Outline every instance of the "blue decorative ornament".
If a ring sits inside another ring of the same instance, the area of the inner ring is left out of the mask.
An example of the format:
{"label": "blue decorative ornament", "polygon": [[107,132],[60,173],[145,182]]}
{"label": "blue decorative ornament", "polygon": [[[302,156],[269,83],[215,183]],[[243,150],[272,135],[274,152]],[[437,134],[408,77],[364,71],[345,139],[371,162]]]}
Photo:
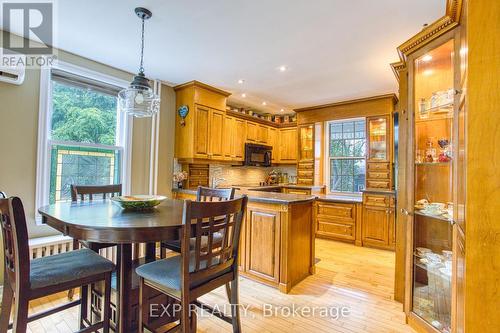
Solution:
{"label": "blue decorative ornament", "polygon": [[185,119],[187,116],[189,112],[189,107],[187,105],[183,105],[179,107],[177,111],[178,111],[178,113],[181,118],[181,123],[180,121],[181,126],[184,126],[185,124]]}

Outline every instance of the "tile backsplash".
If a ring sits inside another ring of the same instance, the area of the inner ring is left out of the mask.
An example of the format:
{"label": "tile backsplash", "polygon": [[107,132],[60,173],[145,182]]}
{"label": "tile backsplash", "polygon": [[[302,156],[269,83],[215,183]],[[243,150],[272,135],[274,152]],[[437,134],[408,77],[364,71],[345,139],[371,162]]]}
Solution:
{"label": "tile backsplash", "polygon": [[278,170],[284,173],[288,173],[288,176],[297,176],[296,166],[267,167],[268,168],[260,167],[239,166],[219,165],[213,164],[215,165],[210,165],[210,180],[213,176],[226,179],[220,182],[221,186],[238,185],[248,185],[258,184],[266,180],[267,175],[273,170]]}

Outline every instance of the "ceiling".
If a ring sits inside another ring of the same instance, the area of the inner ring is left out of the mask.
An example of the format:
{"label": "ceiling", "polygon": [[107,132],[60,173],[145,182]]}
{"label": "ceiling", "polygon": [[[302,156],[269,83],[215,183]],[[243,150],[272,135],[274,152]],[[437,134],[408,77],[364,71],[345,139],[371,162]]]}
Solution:
{"label": "ceiling", "polygon": [[[289,111],[296,108],[398,91],[397,83],[388,64],[398,60],[396,47],[420,30],[424,23],[431,23],[445,13],[445,0],[264,0],[172,0],[166,1],[150,0],[142,1],[120,0],[57,1],[57,26],[55,46],[73,53],[131,72],[137,72],[140,40],[140,21],[132,10],[137,6],[144,6],[153,12],[153,18],[146,23],[145,67],[147,76],[177,84],[195,79],[232,92],[234,100],[270,112]],[[282,72],[278,69],[284,64],[288,69]],[[244,99],[240,96],[243,92],[248,96]],[[239,78],[245,80],[243,84],[238,83]],[[268,104],[264,107],[260,104],[264,101]]]}

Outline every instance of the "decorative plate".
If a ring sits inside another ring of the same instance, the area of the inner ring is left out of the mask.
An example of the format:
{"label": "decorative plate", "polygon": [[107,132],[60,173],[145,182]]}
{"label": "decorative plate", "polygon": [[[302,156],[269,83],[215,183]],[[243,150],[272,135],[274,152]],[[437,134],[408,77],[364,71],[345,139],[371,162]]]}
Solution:
{"label": "decorative plate", "polygon": [[149,209],[154,207],[158,205],[163,201],[167,199],[165,196],[153,195],[135,195],[131,196],[120,196],[112,197],[111,200],[113,203],[119,206],[124,209],[133,210],[138,210]]}

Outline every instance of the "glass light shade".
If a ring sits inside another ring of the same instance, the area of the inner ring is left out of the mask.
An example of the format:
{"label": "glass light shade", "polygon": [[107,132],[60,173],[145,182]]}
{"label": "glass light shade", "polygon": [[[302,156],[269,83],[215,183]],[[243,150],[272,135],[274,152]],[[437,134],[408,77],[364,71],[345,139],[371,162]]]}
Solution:
{"label": "glass light shade", "polygon": [[158,95],[154,94],[151,88],[139,88],[129,87],[122,90],[118,93],[118,97],[119,107],[121,111],[139,118],[147,117],[151,117],[157,113],[159,109],[160,99]]}

